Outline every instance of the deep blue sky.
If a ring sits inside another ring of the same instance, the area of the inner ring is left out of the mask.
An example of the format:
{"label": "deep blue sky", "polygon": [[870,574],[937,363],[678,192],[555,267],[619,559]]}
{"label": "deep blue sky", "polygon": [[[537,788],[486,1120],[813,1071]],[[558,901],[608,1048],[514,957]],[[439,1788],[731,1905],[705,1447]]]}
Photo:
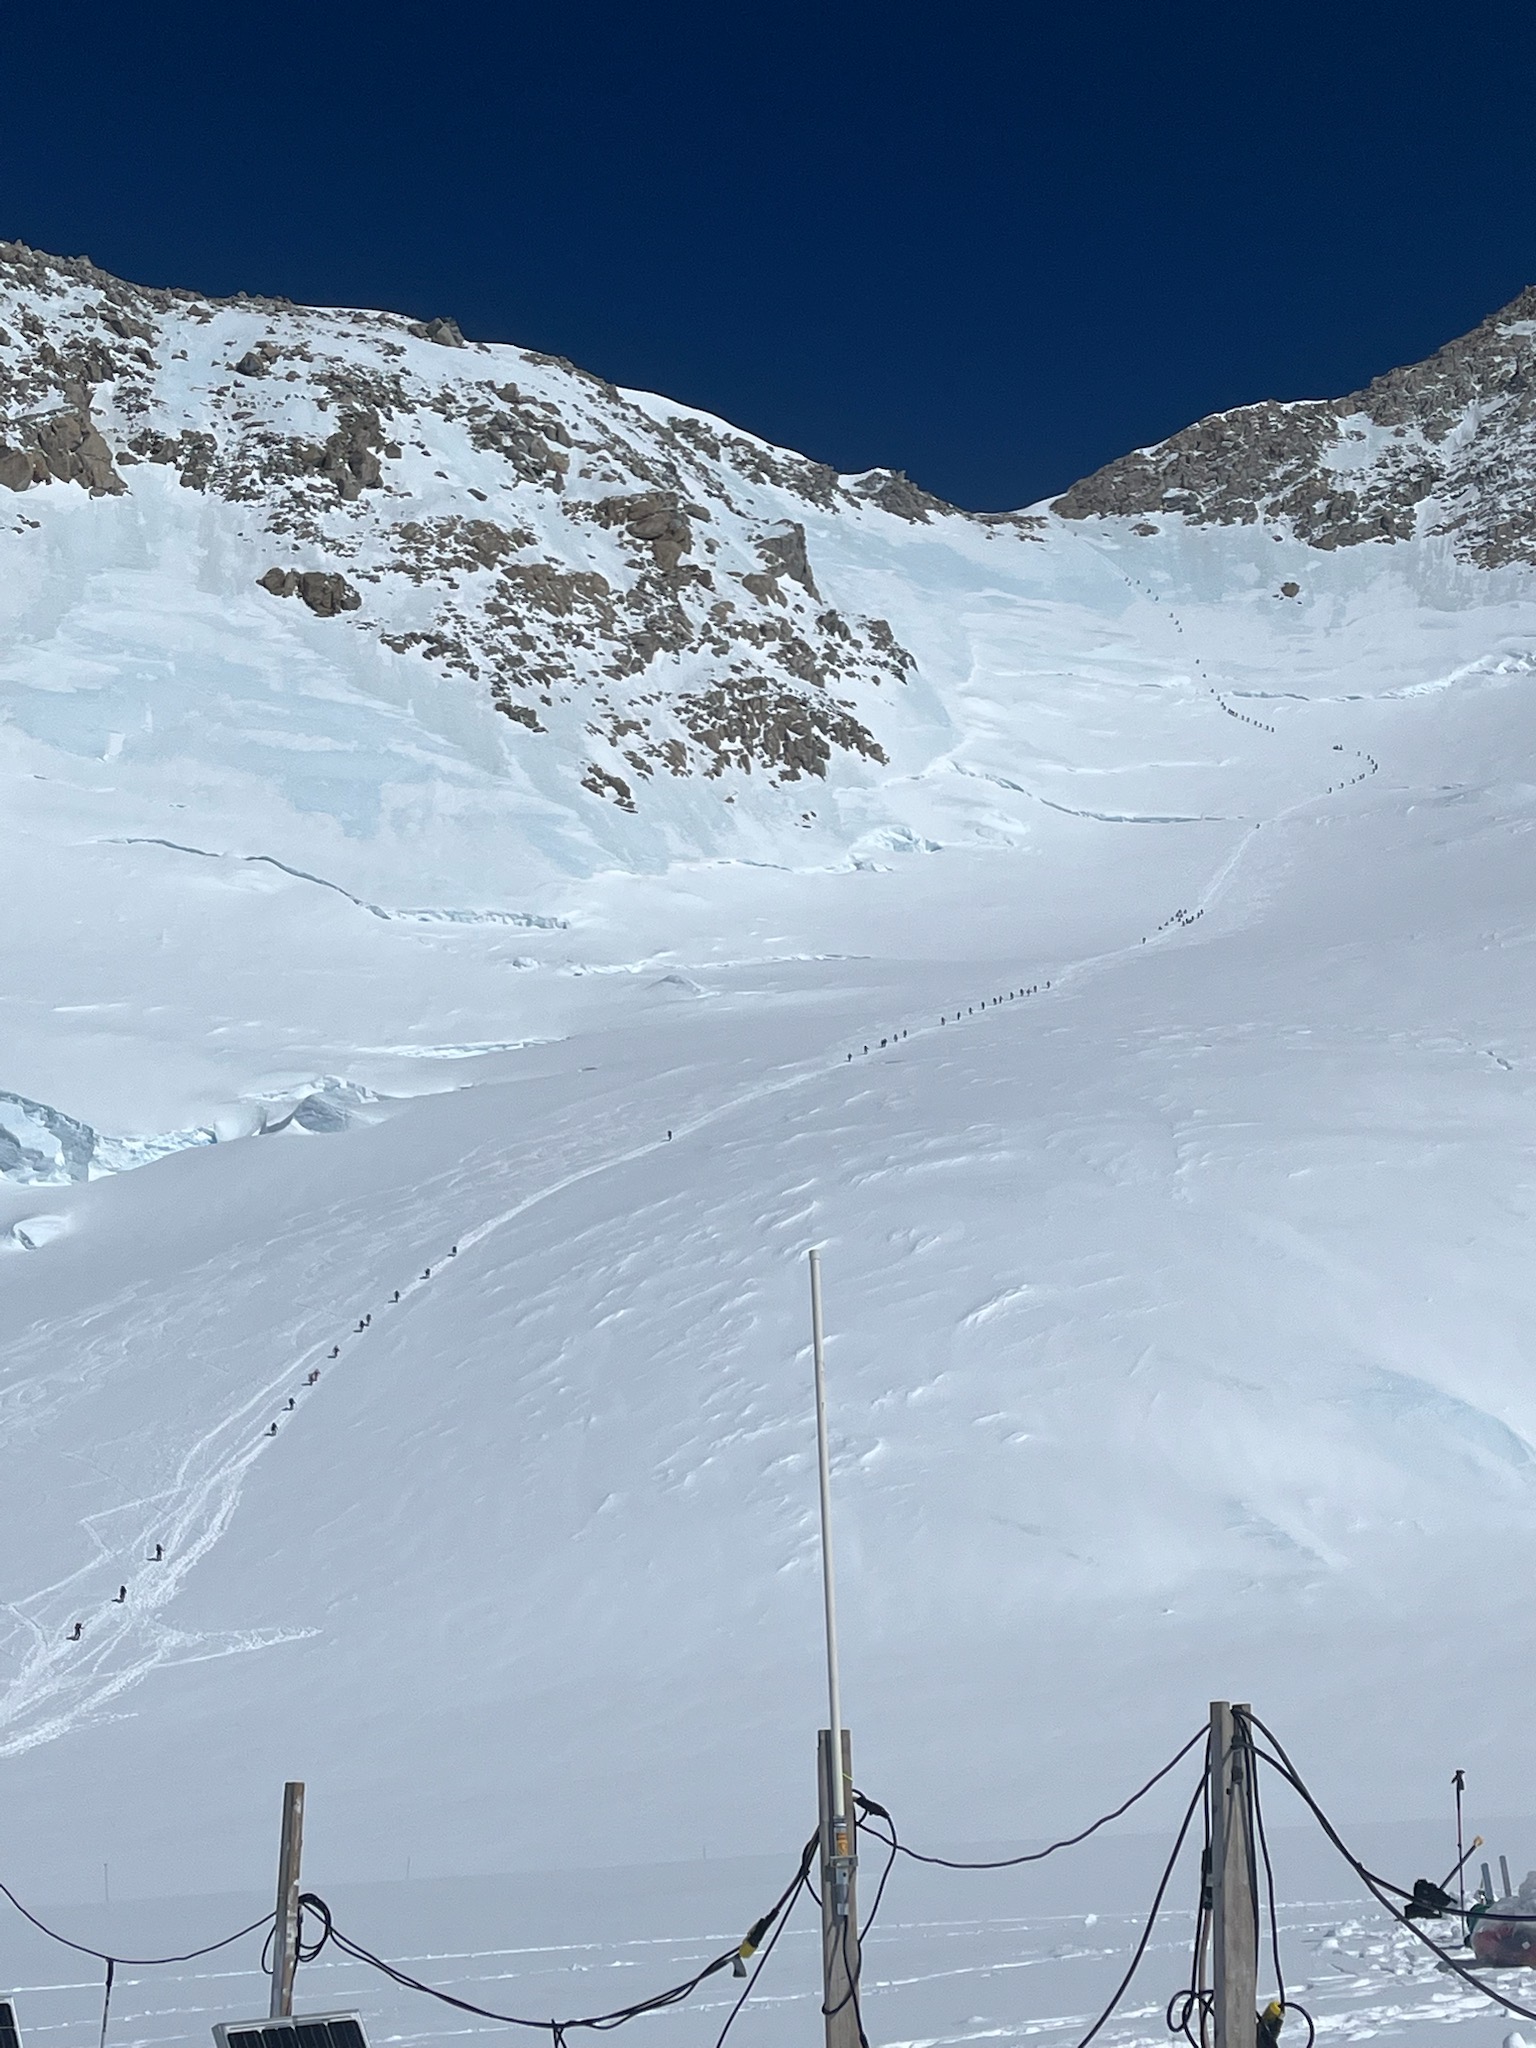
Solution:
{"label": "deep blue sky", "polygon": [[1527,5],[1101,4],[691,4],[691,0],[441,0],[415,5],[326,0],[24,6],[4,0],[0,20],[8,112],[0,131],[0,232],[149,281],[454,314],[472,336],[520,341],[711,410],[848,470],[884,462],[972,508],[1023,504],[1205,412],[1264,396],[1335,394],[1447,340],[1536,278],[1536,11]]}

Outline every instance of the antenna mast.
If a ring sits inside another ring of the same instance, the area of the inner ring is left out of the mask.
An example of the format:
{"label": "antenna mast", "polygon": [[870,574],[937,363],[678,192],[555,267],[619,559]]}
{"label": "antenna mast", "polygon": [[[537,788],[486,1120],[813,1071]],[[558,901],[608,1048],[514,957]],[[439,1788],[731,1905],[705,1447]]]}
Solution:
{"label": "antenna mast", "polygon": [[844,1740],[837,1633],[835,1573],[831,1525],[830,1467],[827,1423],[820,1253],[813,1248],[809,1253],[822,1564],[828,1688],[829,1733],[828,1808],[830,1827],[830,1860],[835,1908],[839,1919],[846,1918],[854,1860],[843,1761]]}

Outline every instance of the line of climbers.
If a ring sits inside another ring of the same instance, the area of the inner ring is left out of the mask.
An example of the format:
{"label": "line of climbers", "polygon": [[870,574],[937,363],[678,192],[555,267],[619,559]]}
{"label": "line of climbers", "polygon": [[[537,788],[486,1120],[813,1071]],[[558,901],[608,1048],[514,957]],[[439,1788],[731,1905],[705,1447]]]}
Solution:
{"label": "line of climbers", "polygon": [[[954,1022],[1007,1002],[1030,998],[1052,988],[1049,978],[1017,989],[1012,989],[952,1013]],[[1179,908],[1140,941],[1142,945],[1172,929],[1188,929],[1205,916],[1203,905],[1195,909]],[[1210,693],[1228,716],[1273,735],[1277,727],[1238,711],[1226,702],[1217,687],[1204,677],[1201,657],[1192,658]],[[1343,782],[1328,787],[1326,794],[1336,793],[1365,780],[1367,776],[1379,772],[1379,763],[1370,753],[1356,753],[1368,765]],[[875,1044],[864,1043],[858,1056],[851,1050],[845,1054],[845,1062],[888,1048],[908,1039],[907,1029],[889,1033]],[[352,1335],[364,1334],[372,1324],[372,1312],[366,1312],[355,1325]],[[1136,580],[1119,572],[1129,587],[1139,591],[1153,602],[1160,602]],[[83,1638],[83,1623],[77,1619],[65,1640],[76,1642]],[[146,1562],[158,1563],[164,1560],[163,1544],[157,1542]],[[309,1371],[303,1385],[311,1389],[320,1379],[320,1367]],[[127,1585],[122,1583],[112,1604],[127,1605]],[[275,1438],[280,1432],[276,1418],[268,1424],[264,1437]],[[336,1361],[341,1355],[339,1343],[331,1345],[327,1361]],[[1175,628],[1182,636],[1183,624],[1167,606]],[[421,1275],[422,1282],[432,1278],[433,1266],[427,1265]],[[947,1011],[938,1018],[941,1028],[953,1021]],[[401,1289],[394,1288],[390,1303],[400,1303]],[[284,1412],[295,1410],[296,1400],[290,1395]],[[459,1247],[454,1243],[446,1256],[455,1258]],[[1342,743],[1333,743],[1333,752],[1347,751]],[[669,1142],[674,1134],[670,1128],[665,1134]]]}
{"label": "line of climbers", "polygon": [[[143,1561],[152,1565],[164,1562],[166,1555],[163,1542],[157,1540]],[[79,1642],[84,1638],[85,1626],[82,1620],[76,1619],[64,1639],[68,1642]],[[317,1366],[309,1370],[303,1381],[301,1390],[313,1388],[321,1379],[321,1368]],[[129,1589],[127,1583],[120,1583],[118,1593],[106,1604],[124,1606],[128,1604]],[[357,1322],[351,1335],[363,1334],[371,1325],[373,1315],[367,1311]],[[274,1418],[263,1432],[263,1439],[275,1438],[279,1432],[279,1422]],[[282,1413],[297,1410],[296,1396],[289,1395]],[[340,1343],[333,1344],[328,1354],[328,1360],[334,1361],[340,1357]],[[420,1276],[423,1281],[431,1279],[434,1268],[429,1264]],[[391,1297],[391,1303],[399,1303],[402,1297],[400,1288],[394,1288]],[[457,1257],[459,1246],[455,1243],[450,1247],[447,1258]]]}
{"label": "line of climbers", "polygon": [[[971,1016],[982,1010],[1011,1001],[1033,996],[1051,988],[1050,980],[1045,980],[1039,983],[993,996],[954,1013],[953,1021],[959,1022],[961,1015]],[[848,1050],[845,1056],[845,1064],[854,1058],[896,1045],[906,1039],[909,1034],[905,1028],[881,1038],[877,1044],[867,1043],[862,1046],[860,1054]],[[952,1019],[946,1012],[938,1020],[940,1026],[946,1026]]]}
{"label": "line of climbers", "polygon": [[[1219,689],[1205,677],[1203,660],[1197,655],[1192,657],[1195,669],[1199,670],[1209,692],[1228,716],[1271,734],[1278,732],[1274,725],[1240,712],[1226,702]],[[1366,764],[1359,772],[1338,783],[1329,785],[1321,794],[1336,794],[1364,782],[1369,776],[1379,772],[1379,762],[1369,752],[1355,749],[1355,756]],[[1148,588],[1124,572],[1116,570],[1129,588],[1139,592],[1154,604],[1162,603]],[[1183,626],[1169,603],[1166,607],[1177,632],[1183,635]],[[1332,750],[1341,753],[1348,751],[1343,743],[1333,743]]]}
{"label": "line of climbers", "polygon": [[[1206,677],[1201,656],[1191,657],[1208,692],[1226,715],[1272,735],[1277,733],[1277,726],[1237,710],[1226,702],[1217,686]],[[1143,945],[1173,929],[1189,929],[1206,914],[1203,906],[1193,909],[1179,908],[1139,942]],[[981,1004],[968,1006],[963,1014],[970,1017],[980,1010],[1038,993],[1052,985],[1048,981],[987,999]],[[1334,794],[1363,781],[1380,769],[1374,755],[1357,750],[1355,755],[1367,765],[1343,782],[1328,787],[1324,794]],[[1182,636],[1185,628],[1171,607],[1124,571],[1116,570],[1123,582],[1154,604],[1163,604],[1177,632]],[[903,1041],[908,1035],[905,1030],[880,1039],[877,1046],[865,1043],[858,1054],[850,1050],[845,1055],[845,1063]],[[1333,743],[1333,751],[1346,752],[1343,743]],[[938,1020],[943,1027],[951,1020],[947,1013]],[[962,1013],[957,1010],[954,1021],[958,1022]]]}

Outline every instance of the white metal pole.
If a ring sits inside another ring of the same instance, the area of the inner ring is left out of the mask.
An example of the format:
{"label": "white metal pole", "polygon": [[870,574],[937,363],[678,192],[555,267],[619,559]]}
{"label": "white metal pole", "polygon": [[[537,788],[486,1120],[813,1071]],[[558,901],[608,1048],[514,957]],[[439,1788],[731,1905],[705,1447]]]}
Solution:
{"label": "white metal pole", "polygon": [[817,1249],[809,1252],[823,1581],[828,1683],[830,1737],[835,1768],[831,1790],[831,1815],[835,1827],[846,1819],[841,1767],[841,1701],[837,1638],[835,1576],[832,1540],[829,1450],[827,1425],[820,1255]]}
{"label": "white metal pole", "polygon": [[837,1634],[835,1575],[831,1525],[830,1465],[827,1422],[820,1255],[814,1248],[809,1253],[822,1560],[829,1705],[829,1812],[832,1856],[840,1899],[845,1898],[852,1854],[843,1771],[843,1728]]}

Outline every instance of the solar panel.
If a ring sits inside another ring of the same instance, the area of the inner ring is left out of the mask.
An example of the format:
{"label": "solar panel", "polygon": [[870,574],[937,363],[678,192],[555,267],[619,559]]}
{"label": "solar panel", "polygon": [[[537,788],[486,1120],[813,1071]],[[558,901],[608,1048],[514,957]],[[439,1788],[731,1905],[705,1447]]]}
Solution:
{"label": "solar panel", "polygon": [[[217,2023],[212,2029],[217,2048],[369,2048],[357,2014],[322,2014],[244,2022]],[[20,2048],[13,2036],[9,2041],[0,2033],[0,2048]]]}
{"label": "solar panel", "polygon": [[7,1999],[0,1999],[0,2048],[20,2048],[20,2035],[14,2004]]}

